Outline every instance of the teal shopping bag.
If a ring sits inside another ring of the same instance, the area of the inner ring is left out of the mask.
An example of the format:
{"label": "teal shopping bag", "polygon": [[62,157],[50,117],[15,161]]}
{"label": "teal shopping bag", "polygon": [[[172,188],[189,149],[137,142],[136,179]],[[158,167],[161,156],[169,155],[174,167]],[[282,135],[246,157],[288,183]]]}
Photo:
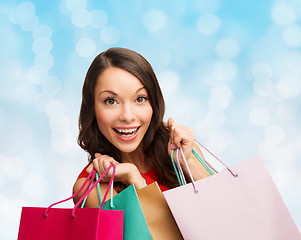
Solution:
{"label": "teal shopping bag", "polygon": [[103,208],[105,210],[124,210],[124,228],[123,232],[124,240],[131,240],[135,239],[140,240],[151,240],[152,238],[144,216],[137,194],[134,185],[132,184],[122,191],[104,203]]}

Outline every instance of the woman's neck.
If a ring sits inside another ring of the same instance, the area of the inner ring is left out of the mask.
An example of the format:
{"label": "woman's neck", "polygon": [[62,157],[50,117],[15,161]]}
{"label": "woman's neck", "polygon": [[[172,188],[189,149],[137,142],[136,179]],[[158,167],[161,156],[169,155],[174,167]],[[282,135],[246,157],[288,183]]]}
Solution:
{"label": "woman's neck", "polygon": [[135,165],[137,165],[136,166],[140,172],[144,173],[148,171],[151,167],[149,163],[149,161],[147,161],[145,154],[144,154],[142,146],[139,146],[135,151],[128,153],[121,152],[121,158],[123,163],[131,163]]}

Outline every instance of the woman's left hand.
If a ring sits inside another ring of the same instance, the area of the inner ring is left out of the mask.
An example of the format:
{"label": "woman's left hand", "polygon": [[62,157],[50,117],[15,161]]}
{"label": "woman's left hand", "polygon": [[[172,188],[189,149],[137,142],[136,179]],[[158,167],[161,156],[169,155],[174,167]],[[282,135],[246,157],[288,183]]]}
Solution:
{"label": "woman's left hand", "polygon": [[[168,121],[168,127],[170,131],[170,138],[168,146],[168,151],[170,156],[171,154],[171,150],[173,149],[180,148],[180,146],[182,146],[183,152],[186,159],[188,162],[190,159],[195,137],[193,132],[192,130],[177,123],[171,118],[169,118]],[[183,164],[183,160],[180,156],[179,158],[181,165]]]}

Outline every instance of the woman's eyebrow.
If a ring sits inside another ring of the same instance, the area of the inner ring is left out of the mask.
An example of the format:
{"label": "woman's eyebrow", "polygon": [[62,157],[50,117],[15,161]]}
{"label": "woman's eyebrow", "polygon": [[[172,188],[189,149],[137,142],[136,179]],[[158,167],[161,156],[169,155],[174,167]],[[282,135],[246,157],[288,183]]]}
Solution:
{"label": "woman's eyebrow", "polygon": [[[101,91],[98,95],[98,96],[104,93],[109,93],[115,96],[119,95],[118,94],[110,90],[105,90]],[[137,88],[136,93],[137,93],[142,90],[146,88],[144,87],[142,87],[138,89]]]}
{"label": "woman's eyebrow", "polygon": [[116,96],[117,94],[114,92],[110,90],[103,90],[105,91],[101,91],[98,95],[98,96],[102,94],[103,93],[109,93]]}
{"label": "woman's eyebrow", "polygon": [[140,88],[135,92],[137,93],[142,90],[146,88],[144,86]]}

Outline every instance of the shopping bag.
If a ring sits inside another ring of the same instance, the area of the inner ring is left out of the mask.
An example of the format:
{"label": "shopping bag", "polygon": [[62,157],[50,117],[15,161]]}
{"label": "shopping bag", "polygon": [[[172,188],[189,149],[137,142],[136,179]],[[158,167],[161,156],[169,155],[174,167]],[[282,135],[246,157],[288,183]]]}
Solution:
{"label": "shopping bag", "polygon": [[164,197],[156,181],[153,183],[142,188],[137,190],[137,194],[149,229],[153,240],[169,240],[167,239],[175,240],[179,240],[183,239],[174,219],[171,213]]}
{"label": "shopping bag", "polygon": [[[111,194],[111,198],[107,202],[102,201],[103,209],[111,210],[115,209],[116,210],[124,210],[124,225],[123,232],[124,240],[151,240],[152,238],[144,216],[134,185],[132,184],[113,197]],[[111,193],[112,195],[113,190],[112,188]]]}
{"label": "shopping bag", "polygon": [[[192,182],[176,188],[163,192],[165,198],[169,206],[184,239],[195,240],[218,240],[222,239],[241,240],[282,240],[286,239],[295,240],[300,240],[301,236],[270,175],[259,157],[254,157],[225,170],[203,179],[194,182],[190,172]],[[180,149],[181,153],[186,166],[189,170],[188,166],[181,148]]]}
{"label": "shopping bag", "polygon": [[[84,187],[89,181],[92,182],[97,171],[93,170],[77,193],[66,199],[53,204],[47,208],[33,207],[23,207],[22,210],[19,229],[18,240],[65,240],[69,239],[76,240],[108,240],[123,240],[123,211],[109,210],[103,210],[102,207],[98,208],[78,208],[79,205],[92,189],[96,186],[97,182],[94,183],[90,189],[86,191],[82,198],[77,203],[73,209],[53,208],[54,205],[64,202],[73,198],[81,192]],[[111,167],[107,169],[98,181],[109,171],[112,166],[113,172],[109,185],[112,183],[115,172],[115,168],[112,164]],[[105,194],[104,199],[107,196],[109,188],[108,188]]]}

